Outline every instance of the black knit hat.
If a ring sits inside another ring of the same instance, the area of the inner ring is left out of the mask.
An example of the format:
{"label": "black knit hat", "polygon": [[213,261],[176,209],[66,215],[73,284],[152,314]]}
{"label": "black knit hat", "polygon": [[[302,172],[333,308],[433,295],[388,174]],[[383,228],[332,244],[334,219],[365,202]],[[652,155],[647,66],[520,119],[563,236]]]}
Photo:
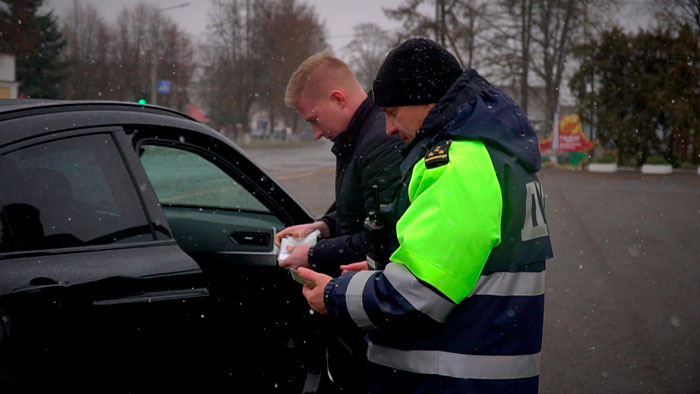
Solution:
{"label": "black knit hat", "polygon": [[424,38],[413,38],[406,41],[390,52],[381,66],[373,83],[374,100],[379,107],[387,107],[437,103],[463,71],[456,58],[444,48],[434,41]]}

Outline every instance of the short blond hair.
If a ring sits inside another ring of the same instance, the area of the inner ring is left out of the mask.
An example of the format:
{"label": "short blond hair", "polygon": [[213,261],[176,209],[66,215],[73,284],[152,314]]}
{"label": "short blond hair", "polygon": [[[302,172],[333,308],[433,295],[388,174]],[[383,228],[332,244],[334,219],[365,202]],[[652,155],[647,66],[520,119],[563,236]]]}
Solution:
{"label": "short blond hair", "polygon": [[334,56],[327,53],[318,53],[307,58],[300,65],[290,78],[286,89],[284,101],[287,106],[292,108],[295,107],[298,101],[308,84],[314,79],[316,84],[318,84],[318,77],[314,72],[323,69],[325,78],[333,81],[341,86],[346,86],[350,83],[358,83],[353,73],[346,63]]}

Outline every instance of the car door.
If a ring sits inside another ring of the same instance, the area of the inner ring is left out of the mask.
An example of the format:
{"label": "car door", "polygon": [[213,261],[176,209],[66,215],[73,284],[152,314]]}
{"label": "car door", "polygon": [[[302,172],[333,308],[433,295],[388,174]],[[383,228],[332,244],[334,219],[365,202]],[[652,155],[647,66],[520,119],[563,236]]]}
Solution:
{"label": "car door", "polygon": [[[24,382],[41,378],[44,383],[61,382],[82,384],[104,374],[136,377],[139,372],[169,359],[159,352],[173,347],[168,338],[187,338],[192,328],[200,328],[210,295],[202,271],[194,261],[178,247],[156,211],[145,209],[149,203],[137,186],[133,172],[126,166],[120,141],[125,133],[121,128],[110,127],[58,132],[4,146],[0,151],[0,195],[2,226],[0,242],[0,313],[3,328],[0,337],[0,383],[17,380]],[[191,343],[190,338],[180,342]]]}
{"label": "car door", "polygon": [[301,286],[292,280],[288,272],[277,265],[277,250],[273,242],[275,233],[292,224],[311,221],[311,217],[277,184],[230,143],[222,138],[193,130],[162,127],[135,127],[132,131],[134,149],[178,245],[201,266],[210,284],[211,295],[218,301],[218,310],[210,315],[217,322],[211,336],[217,346],[230,356],[214,368],[221,368],[224,374],[241,377],[239,382],[256,382],[255,391],[277,390],[300,393],[304,383],[317,378],[323,364],[324,350],[317,334],[318,325],[301,293]]}

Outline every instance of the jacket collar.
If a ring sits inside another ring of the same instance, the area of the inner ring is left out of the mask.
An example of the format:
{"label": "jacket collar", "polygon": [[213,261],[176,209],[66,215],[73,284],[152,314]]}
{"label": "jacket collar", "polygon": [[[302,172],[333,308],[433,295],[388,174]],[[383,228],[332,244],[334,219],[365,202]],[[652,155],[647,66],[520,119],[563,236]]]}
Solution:
{"label": "jacket collar", "polygon": [[372,112],[372,111],[375,106],[371,91],[355,112],[352,117],[346,129],[335,138],[333,142],[332,152],[337,156],[343,155],[341,153],[352,151],[355,139],[365,121]]}
{"label": "jacket collar", "polygon": [[415,138],[406,146],[402,152],[404,159],[401,168],[402,174],[406,174],[419,159],[423,157],[429,145],[441,138],[440,131],[446,128],[449,123],[454,120],[459,109],[463,104],[474,99],[480,93],[491,85],[484,79],[473,69],[467,69],[453,84],[434,107],[428,114],[416,134]]}
{"label": "jacket collar", "polygon": [[473,69],[467,69],[453,84],[435,106],[429,113],[417,133],[417,136],[425,135],[428,136],[433,136],[438,133],[446,127],[448,123],[454,120],[461,106],[466,103],[471,101],[484,90],[492,86]]}

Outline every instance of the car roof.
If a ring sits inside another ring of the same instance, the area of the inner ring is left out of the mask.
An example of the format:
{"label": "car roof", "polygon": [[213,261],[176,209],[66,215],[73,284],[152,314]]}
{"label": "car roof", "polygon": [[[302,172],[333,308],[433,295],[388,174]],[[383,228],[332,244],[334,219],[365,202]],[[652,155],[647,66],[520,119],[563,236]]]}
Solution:
{"label": "car roof", "polygon": [[163,126],[195,130],[219,138],[220,134],[211,128],[184,114],[171,109],[150,105],[142,105],[135,103],[115,101],[78,101],[56,100],[14,99],[0,99],[0,147],[21,140],[32,137],[80,128],[88,128],[132,125]]}
{"label": "car roof", "polygon": [[59,100],[37,99],[0,99],[0,120],[25,116],[29,116],[43,113],[75,111],[112,110],[157,113],[163,115],[170,115],[187,119],[194,120],[194,119],[180,112],[167,108],[151,105],[144,105],[130,102],[98,100]]}

